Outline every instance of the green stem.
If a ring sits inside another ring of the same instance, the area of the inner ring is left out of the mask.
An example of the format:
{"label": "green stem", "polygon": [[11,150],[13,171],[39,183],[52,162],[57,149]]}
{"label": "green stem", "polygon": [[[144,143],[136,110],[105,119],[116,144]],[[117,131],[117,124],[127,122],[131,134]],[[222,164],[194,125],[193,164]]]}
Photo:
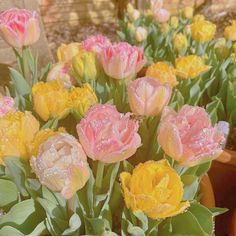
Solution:
{"label": "green stem", "polygon": [[98,161],[97,169],[96,174],[96,179],[95,184],[98,191],[100,191],[102,187],[103,176],[105,164],[102,162]]}
{"label": "green stem", "polygon": [[30,76],[29,72],[29,68],[28,53],[28,49],[30,48],[26,47],[23,47],[22,52],[23,66],[22,70],[23,68],[23,74],[25,79],[29,84],[33,82],[30,81],[29,75]]}

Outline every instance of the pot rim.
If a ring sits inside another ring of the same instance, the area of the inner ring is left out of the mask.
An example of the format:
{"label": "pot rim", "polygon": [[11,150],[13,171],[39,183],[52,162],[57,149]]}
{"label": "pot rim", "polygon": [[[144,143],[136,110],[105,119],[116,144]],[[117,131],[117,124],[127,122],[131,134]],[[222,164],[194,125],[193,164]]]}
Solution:
{"label": "pot rim", "polygon": [[216,160],[216,161],[227,164],[228,165],[230,165],[236,167],[236,151],[231,150],[227,149],[225,149],[221,154]]}

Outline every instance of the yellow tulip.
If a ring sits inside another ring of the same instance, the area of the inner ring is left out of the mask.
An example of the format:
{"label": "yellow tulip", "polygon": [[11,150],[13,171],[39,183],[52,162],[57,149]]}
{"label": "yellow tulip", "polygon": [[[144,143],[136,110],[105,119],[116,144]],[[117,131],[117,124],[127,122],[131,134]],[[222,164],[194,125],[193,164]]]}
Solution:
{"label": "yellow tulip", "polygon": [[80,43],[72,43],[68,44],[63,44],[58,48],[57,53],[58,60],[61,62],[67,62],[71,61],[73,57],[77,55],[79,53],[81,49],[80,47]]}
{"label": "yellow tulip", "polygon": [[172,16],[170,19],[170,26],[174,29],[176,29],[178,27],[179,23],[179,18],[176,16]]}
{"label": "yellow tulip", "polygon": [[83,81],[83,80],[87,81],[88,80],[94,80],[97,78],[98,70],[98,66],[96,54],[97,53],[93,52],[82,51],[74,57],[72,61],[73,70],[76,75],[77,75],[79,79]]}
{"label": "yellow tulip", "polygon": [[211,41],[214,37],[216,30],[216,25],[209,21],[203,20],[199,20],[201,21],[195,21],[191,26],[191,28],[192,38],[198,42],[203,43]]}
{"label": "yellow tulip", "polygon": [[174,49],[178,52],[182,52],[181,51],[186,49],[188,46],[188,41],[186,36],[182,33],[180,33],[176,34],[173,38],[173,45]]}
{"label": "yellow tulip", "polygon": [[193,18],[194,10],[192,7],[185,7],[182,11],[183,16],[188,19],[192,19]]}
{"label": "yellow tulip", "polygon": [[69,108],[70,103],[69,92],[65,89],[63,84],[61,81],[57,80],[52,80],[54,81],[46,82],[40,82],[34,85],[32,89],[32,94],[33,98],[34,108],[38,115],[45,121],[49,119],[51,115],[55,118],[61,119],[62,118],[68,114],[70,110],[70,106]]}
{"label": "yellow tulip", "polygon": [[175,75],[175,71],[173,67],[172,66],[165,62],[157,62],[157,63],[152,65],[148,67],[146,74],[146,76],[151,77],[156,79],[162,84],[168,83],[171,87],[177,86],[178,82]]}
{"label": "yellow tulip", "polygon": [[226,27],[224,31],[224,37],[229,40],[234,41],[236,41],[236,21],[232,21],[232,24]]}
{"label": "yellow tulip", "polygon": [[141,163],[134,169],[132,174],[125,172],[121,173],[120,177],[123,194],[126,206],[134,212],[141,211],[149,217],[153,219],[162,219],[180,214],[190,206],[188,201],[182,202],[184,189],[180,177],[177,173],[169,164],[165,159],[160,161],[149,161],[145,163]]}
{"label": "yellow tulip", "polygon": [[205,20],[205,16],[201,14],[196,14],[193,18],[193,22],[196,22]]}
{"label": "yellow tulip", "polygon": [[84,87],[77,87],[72,89],[70,93],[70,95],[72,103],[71,107],[73,111],[78,113],[79,115],[83,117],[87,112],[91,106],[92,106],[99,102],[95,93],[89,84],[88,85],[87,83],[82,86]]}
{"label": "yellow tulip", "polygon": [[28,152],[30,157],[35,156],[35,158],[38,154],[40,145],[45,142],[48,138],[60,133],[64,133],[65,131],[65,129],[60,127],[58,131],[55,131],[51,129],[45,129],[41,130],[36,133],[34,138],[30,144],[28,146]]}
{"label": "yellow tulip", "polygon": [[192,79],[198,76],[207,71],[212,67],[205,65],[202,58],[196,55],[188,55],[190,56],[181,57],[177,58],[175,62],[176,66],[176,74],[183,79]]}
{"label": "yellow tulip", "polygon": [[12,112],[14,113],[9,113],[1,117],[0,118],[0,163],[3,162],[5,157],[10,156],[14,156],[19,157],[23,159],[28,159],[29,157],[27,150],[27,146],[31,143],[35,135],[39,129],[39,123],[33,115],[29,112]]}

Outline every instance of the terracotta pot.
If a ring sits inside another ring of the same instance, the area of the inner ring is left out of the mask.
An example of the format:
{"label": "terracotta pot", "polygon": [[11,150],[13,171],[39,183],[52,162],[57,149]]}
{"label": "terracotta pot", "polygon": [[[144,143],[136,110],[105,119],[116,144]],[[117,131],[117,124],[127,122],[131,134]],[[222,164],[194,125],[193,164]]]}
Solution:
{"label": "terracotta pot", "polygon": [[209,208],[215,207],[215,200],[213,188],[209,177],[207,174],[205,174],[202,179],[200,185],[200,191],[202,195],[201,200],[200,199],[201,204]]}
{"label": "terracotta pot", "polygon": [[230,228],[230,231],[229,236],[236,236],[236,209],[235,209],[233,214],[232,217]]}
{"label": "terracotta pot", "polygon": [[[208,174],[210,178],[213,188],[215,197],[216,205],[218,207],[228,208],[229,210],[228,212],[216,218],[216,235],[222,236],[223,235],[228,235],[232,224],[232,220],[236,206],[236,200],[235,202],[236,196],[236,151],[225,150],[217,160],[213,161],[212,166]],[[236,236],[236,234],[230,234],[230,236]]]}

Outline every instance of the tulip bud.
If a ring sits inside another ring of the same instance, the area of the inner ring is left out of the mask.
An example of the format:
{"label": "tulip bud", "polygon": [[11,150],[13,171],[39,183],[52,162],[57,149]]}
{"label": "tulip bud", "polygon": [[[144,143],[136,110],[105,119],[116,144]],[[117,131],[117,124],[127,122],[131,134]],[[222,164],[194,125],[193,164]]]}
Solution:
{"label": "tulip bud", "polygon": [[232,24],[226,27],[224,31],[224,37],[229,40],[234,41],[236,41],[236,21],[232,21]]}
{"label": "tulip bud", "polygon": [[193,17],[194,9],[191,7],[186,7],[182,10],[182,14],[185,18],[189,19],[192,19]]}
{"label": "tulip bud", "polygon": [[171,95],[171,87],[167,84],[161,85],[159,81],[155,79],[147,77],[143,77],[135,80],[131,82],[130,83],[128,87],[128,98],[129,102],[132,112],[138,115],[147,116],[155,116],[159,114],[163,108],[163,107],[167,105],[170,99]]}
{"label": "tulip bud", "polygon": [[132,34],[134,34],[135,31],[135,27],[133,23],[129,23],[129,21],[127,25],[128,31]]}
{"label": "tulip bud", "polygon": [[129,19],[131,22],[135,21],[140,18],[140,12],[136,9],[133,10],[133,11],[128,14]]}
{"label": "tulip bud", "polygon": [[58,63],[53,66],[48,75],[47,80],[49,82],[53,80],[59,80],[63,83],[64,87],[68,89],[72,87],[72,86],[76,84],[76,81],[71,74],[70,69],[71,71],[71,67],[70,64],[66,63]]}
{"label": "tulip bud", "polygon": [[63,44],[58,48],[57,53],[58,60],[61,62],[71,62],[72,58],[78,54],[81,50],[80,45],[79,43],[71,43],[67,45],[65,44]]}
{"label": "tulip bud", "polygon": [[193,17],[193,22],[196,22],[205,20],[205,16],[200,14],[198,14]]}
{"label": "tulip bud", "polygon": [[176,16],[172,16],[170,19],[170,26],[174,29],[176,29],[178,27],[179,23],[179,18]]}
{"label": "tulip bud", "polygon": [[226,45],[226,41],[225,38],[219,38],[216,43],[215,45],[215,49],[216,55],[220,58],[224,59],[228,57],[229,55],[229,50]]}
{"label": "tulip bud", "polygon": [[135,9],[131,3],[128,3],[127,6],[127,11],[129,14],[133,13],[133,12]]}
{"label": "tulip bud", "polygon": [[188,42],[187,37],[183,34],[181,33],[179,33],[175,35],[173,39],[173,45],[175,50],[180,53],[181,51],[185,50],[188,46]]}
{"label": "tulip bud", "polygon": [[73,70],[80,81],[85,81],[94,80],[97,78],[98,70],[98,65],[96,55],[96,53],[92,51],[90,52],[84,51],[82,51],[79,53],[73,58],[72,63]]}
{"label": "tulip bud", "polygon": [[160,9],[154,12],[154,16],[157,22],[162,23],[164,23],[168,21],[170,17],[170,12],[168,10],[161,8],[163,9]]}
{"label": "tulip bud", "polygon": [[148,33],[146,29],[143,27],[138,27],[136,30],[135,34],[135,38],[137,42],[142,42],[146,40],[147,38]]}

